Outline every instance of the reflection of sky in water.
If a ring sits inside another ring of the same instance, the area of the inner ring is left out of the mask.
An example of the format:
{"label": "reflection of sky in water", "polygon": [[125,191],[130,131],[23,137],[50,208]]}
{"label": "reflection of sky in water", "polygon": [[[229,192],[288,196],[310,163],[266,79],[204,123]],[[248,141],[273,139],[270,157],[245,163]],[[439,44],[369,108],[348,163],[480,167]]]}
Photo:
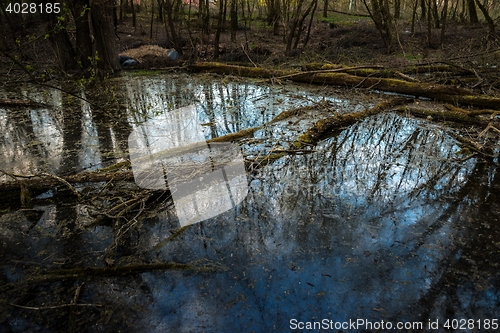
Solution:
{"label": "reflection of sky in water", "polygon": [[[153,301],[138,325],[152,325],[160,330],[188,332],[202,328],[208,332],[243,330],[248,331],[286,331],[291,317],[306,321],[326,318],[338,321],[360,318],[375,320],[419,320],[419,312],[411,311],[443,274],[443,262],[454,262],[456,241],[467,232],[462,228],[469,208],[454,200],[475,165],[474,159],[461,166],[450,159],[458,148],[450,137],[432,127],[419,126],[418,122],[393,115],[383,115],[366,120],[321,143],[314,154],[286,157],[263,169],[251,183],[249,196],[237,210],[192,228],[179,239],[166,244],[154,255],[183,262],[203,258],[223,265],[229,271],[217,273],[148,273],[143,275],[143,283],[149,287]],[[494,292],[498,300],[498,290],[475,291],[474,300],[485,304],[486,313],[493,315],[495,298],[487,297],[487,292]],[[143,239],[162,241],[161,225],[167,222],[160,219]],[[396,162],[408,168],[391,168]],[[372,147],[369,154],[365,149],[368,145]],[[345,165],[357,167],[345,170]],[[432,316],[441,315],[438,310]]]}
{"label": "reflection of sky in water", "polygon": [[[99,142],[97,129],[93,120],[92,115],[92,111],[90,105],[86,102],[82,102],[82,134],[80,158],[81,163],[81,167],[84,169],[90,170],[99,166],[101,162],[101,158],[99,154]],[[116,146],[116,143],[113,145]]]}
{"label": "reflection of sky in water", "polygon": [[[130,122],[141,122],[158,114],[195,103],[197,107],[199,123],[205,124],[205,135],[207,139],[216,136],[220,136],[239,131],[246,128],[257,127],[269,121],[283,111],[319,102],[324,99],[330,101],[336,105],[340,111],[353,107],[349,101],[337,98],[328,93],[323,94],[317,89],[310,92],[303,92],[308,88],[297,86],[275,86],[250,82],[224,82],[217,80],[203,80],[183,75],[177,75],[175,80],[168,78],[128,78],[126,84],[132,112]],[[360,110],[364,109],[359,105],[355,105]]]}
{"label": "reflection of sky in water", "polygon": [[[125,92],[125,99],[123,106],[128,112],[119,111],[134,128],[139,124],[178,108],[196,103],[198,121],[202,126],[206,138],[221,136],[247,128],[259,126],[269,121],[282,111],[320,101],[324,98],[335,103],[340,111],[352,107],[348,100],[337,98],[322,88],[313,89],[299,86],[274,86],[269,84],[250,82],[223,82],[223,80],[202,78],[185,74],[176,74],[154,77],[124,77],[108,81],[106,85],[115,86],[116,90]],[[26,98],[54,108],[0,109],[1,126],[3,139],[0,143],[2,149],[3,161],[0,166],[7,170],[28,174],[46,171],[57,174],[65,155],[74,150],[78,156],[74,170],[93,169],[102,166],[102,161],[125,156],[120,148],[121,140],[117,133],[124,130],[115,128],[115,117],[104,108],[104,118],[96,119],[97,110],[82,99],[91,98],[91,93],[81,93],[82,101],[75,97],[68,97],[58,90],[43,91],[36,87],[31,89],[27,86],[20,94]],[[68,140],[71,133],[78,133],[82,136],[65,143],[63,132],[66,130]],[[81,126],[81,131],[69,127],[70,126]],[[68,122],[65,118],[79,117]],[[356,109],[363,109],[362,105],[355,105]],[[7,96],[5,92],[0,92],[0,96]],[[122,133],[126,137],[130,133]]]}
{"label": "reflection of sky in water", "polygon": [[[208,221],[193,225],[175,239],[165,242],[178,224],[170,202],[164,202],[166,208],[135,225],[127,243],[146,262],[193,262],[197,264],[214,263],[224,268],[216,272],[160,271],[88,281],[81,302],[116,305],[115,312],[129,319],[133,329],[140,331],[167,332],[287,331],[292,318],[305,321],[328,319],[339,321],[360,318],[375,320],[421,320],[449,317],[450,313],[475,319],[500,317],[498,303],[500,292],[494,280],[499,275],[477,266],[449,283],[451,271],[463,269],[456,262],[483,261],[481,253],[471,252],[470,247],[494,246],[495,242],[475,244],[470,241],[477,238],[488,219],[498,219],[498,202],[489,203],[492,209],[482,210],[475,206],[500,190],[487,188],[499,175],[472,159],[460,163],[455,161],[458,145],[445,131],[427,123],[390,114],[369,118],[320,143],[312,154],[287,156],[251,174],[249,196],[236,208]],[[132,124],[142,123],[164,112],[198,101],[197,108],[200,123],[217,123],[204,129],[211,135],[256,126],[272,119],[288,101],[297,106],[280,88],[231,83],[226,86],[211,82],[193,81],[182,75],[175,80],[140,78],[126,78],[129,97],[127,117]],[[86,263],[102,263],[102,249],[111,243],[113,228],[107,224],[78,231],[79,253]],[[55,236],[40,235],[40,243],[27,239],[26,256],[38,260],[65,257],[68,245]],[[44,124],[54,132],[32,131],[48,147],[51,135],[59,131],[60,118],[35,110],[31,117],[38,128]],[[54,231],[56,212],[69,208],[46,206],[43,221],[31,232]],[[8,121],[5,110],[0,109],[0,120],[5,142],[26,142]],[[92,112],[83,112],[83,135],[91,146],[98,130],[91,124]],[[82,225],[89,223],[86,208],[82,205],[75,209],[75,221]],[[85,156],[96,156],[91,148],[84,148]],[[285,97],[268,97],[268,93],[277,91]],[[3,154],[17,154],[12,149]],[[492,222],[491,231],[499,229]],[[222,110],[231,110],[224,117]]]}

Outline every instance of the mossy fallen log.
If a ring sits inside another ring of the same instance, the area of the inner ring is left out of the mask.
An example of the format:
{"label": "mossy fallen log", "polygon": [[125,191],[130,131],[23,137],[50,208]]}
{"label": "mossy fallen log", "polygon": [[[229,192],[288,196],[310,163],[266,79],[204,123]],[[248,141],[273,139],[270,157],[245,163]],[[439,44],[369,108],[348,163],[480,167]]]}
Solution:
{"label": "mossy fallen log", "polygon": [[413,100],[406,98],[394,98],[380,103],[373,107],[361,112],[354,112],[346,114],[340,114],[317,121],[314,125],[298,138],[298,140],[293,144],[295,148],[299,149],[307,145],[314,145],[323,137],[334,129],[336,129],[353,124],[368,117],[385,111],[399,105],[411,102]]}
{"label": "mossy fallen log", "polygon": [[209,143],[214,142],[230,142],[239,140],[243,138],[252,136],[255,132],[261,128],[262,127],[257,127],[253,128],[245,129],[235,133],[231,133],[223,136],[214,138],[206,141]]}
{"label": "mossy fallen log", "polygon": [[410,82],[404,80],[391,78],[385,78],[365,77],[335,72],[326,73],[322,72],[306,73],[298,71],[269,69],[268,68],[236,66],[213,62],[199,62],[189,66],[190,70],[196,72],[206,72],[220,74],[226,74],[258,78],[276,79],[283,78],[296,82],[314,84],[332,85],[352,88],[357,87],[380,91],[391,92],[411,96],[428,98],[434,100],[442,101],[454,104],[470,105],[483,108],[500,109],[500,98],[484,95],[476,94],[470,90],[456,87],[432,83]]}
{"label": "mossy fallen log", "polygon": [[[436,121],[448,121],[471,124],[482,126],[488,126],[485,131],[491,128],[500,133],[500,128],[493,124],[492,119],[499,112],[492,110],[479,110],[471,111],[465,110],[451,106],[447,106],[447,110],[435,110],[423,108],[413,107],[406,105],[411,99],[396,98],[391,100],[385,101],[380,103],[374,107],[361,112],[356,112],[345,114],[341,114],[331,117],[319,120],[293,143],[294,148],[300,149],[305,146],[309,146],[317,144],[320,140],[328,135],[335,130],[351,125],[368,117],[387,111],[394,111],[418,117],[424,117]],[[461,143],[465,145],[475,152],[480,154],[484,157],[490,158],[493,157],[493,150],[487,146],[480,146],[471,140],[456,135],[454,138]],[[477,116],[491,113],[490,119]]]}
{"label": "mossy fallen log", "polygon": [[338,64],[311,63],[301,67],[303,71],[333,70],[337,69],[342,70],[349,74],[363,76],[388,77],[395,77],[398,72],[410,75],[437,73],[448,73],[452,75],[474,75],[476,78],[474,71],[464,68],[447,64],[421,65],[416,65],[408,66],[396,69],[384,68],[379,68],[382,66],[363,66],[366,68],[358,68],[354,69]]}
{"label": "mossy fallen log", "polygon": [[[478,118],[477,115],[484,114],[488,113],[476,113],[472,112],[470,113],[465,110],[462,110],[466,112],[457,111],[455,108],[451,110],[449,109],[444,111],[440,110],[435,110],[423,108],[415,107],[402,106],[394,110],[403,113],[407,113],[412,115],[416,117],[424,117],[429,118],[433,120],[444,121],[449,121],[459,123],[475,124],[476,125],[487,126],[490,120],[482,118]],[[485,112],[482,109],[481,112]]]}

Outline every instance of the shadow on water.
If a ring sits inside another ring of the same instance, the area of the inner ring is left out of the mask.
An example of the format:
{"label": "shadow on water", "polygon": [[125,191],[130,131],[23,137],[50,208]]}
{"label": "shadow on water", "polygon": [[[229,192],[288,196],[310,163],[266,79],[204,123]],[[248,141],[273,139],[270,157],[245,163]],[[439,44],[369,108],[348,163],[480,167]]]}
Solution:
{"label": "shadow on water", "polygon": [[[326,319],[330,324],[362,319],[376,324],[330,331],[377,331],[376,322],[399,322],[422,323],[425,331],[443,332],[446,319],[473,319],[477,322],[500,317],[500,279],[498,267],[500,256],[500,173],[497,166],[473,158],[459,159],[457,142],[442,127],[393,114],[380,114],[340,131],[319,143],[314,153],[286,156],[248,175],[249,194],[237,207],[209,220],[191,225],[176,234],[178,223],[171,199],[162,197],[145,209],[152,211],[132,226],[117,248],[115,260],[121,265],[172,261],[214,268],[210,271],[184,270],[167,270],[103,277],[91,277],[34,283],[27,287],[17,285],[27,273],[42,268],[103,267],[118,228],[108,223],[93,223],[92,213],[85,203],[69,205],[54,201],[31,210],[5,213],[1,216],[2,306],[0,328],[8,332],[43,331],[84,331],[189,332],[278,332],[299,331],[298,322],[319,322]],[[279,112],[268,114],[245,104],[247,100],[266,93],[253,86],[240,87],[211,83],[190,86],[182,76],[178,81],[152,80],[126,82],[130,100],[127,104],[128,126],[121,125],[125,132],[167,107],[185,106],[184,99],[212,102],[197,104],[201,123],[208,123],[206,137],[218,136],[267,123]],[[428,329],[428,320],[441,322],[438,330]],[[111,137],[94,134],[109,141],[121,140],[113,130]],[[92,131],[100,133],[109,129],[95,126]],[[141,91],[133,84],[148,86]],[[178,101],[165,96],[181,96]]]}

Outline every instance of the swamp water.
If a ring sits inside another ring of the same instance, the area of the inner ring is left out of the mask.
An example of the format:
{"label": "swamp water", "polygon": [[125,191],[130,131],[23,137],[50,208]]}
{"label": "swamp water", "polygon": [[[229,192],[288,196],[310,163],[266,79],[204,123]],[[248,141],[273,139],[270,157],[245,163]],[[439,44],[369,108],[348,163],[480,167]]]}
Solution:
{"label": "swamp water", "polygon": [[[275,332],[301,331],[302,325],[320,321],[322,331],[379,332],[382,325],[406,323],[405,331],[445,332],[445,321],[459,329],[463,319],[473,319],[463,331],[493,331],[492,320],[500,317],[500,167],[456,154],[461,150],[449,129],[427,122],[389,113],[374,116],[336,132],[304,154],[290,154],[247,173],[248,194],[239,204],[217,216],[181,229],[171,197],[166,193],[141,202],[119,220],[97,220],[98,210],[117,206],[131,197],[120,197],[121,191],[138,189],[134,182],[87,184],[74,186],[86,196],[79,202],[68,199],[62,190],[37,193],[31,209],[2,208],[0,219],[0,259],[2,264],[0,331],[11,332]],[[0,170],[18,174],[52,173],[59,175],[97,169],[129,158],[127,140],[131,132],[166,112],[194,104],[204,136],[209,139],[264,125],[250,139],[240,140],[242,156],[251,159],[280,148],[288,149],[293,141],[313,123],[314,119],[295,117],[269,124],[282,111],[327,100],[337,113],[359,111],[380,101],[380,96],[359,96],[358,92],[337,92],[326,88],[270,84],[177,74],[151,77],[124,77],[110,81],[107,94],[117,93],[121,109],[106,108],[105,100],[81,94],[86,101],[68,97],[57,91],[38,93],[27,88],[24,95],[48,106],[28,109],[0,109]],[[144,266],[171,262],[187,264],[181,268],[139,269]],[[37,272],[49,269],[67,278],[37,278]],[[95,267],[104,269],[77,273],[73,276],[63,269]],[[135,267],[134,271],[111,272],[106,267]],[[438,329],[429,329],[429,321],[439,321]]]}

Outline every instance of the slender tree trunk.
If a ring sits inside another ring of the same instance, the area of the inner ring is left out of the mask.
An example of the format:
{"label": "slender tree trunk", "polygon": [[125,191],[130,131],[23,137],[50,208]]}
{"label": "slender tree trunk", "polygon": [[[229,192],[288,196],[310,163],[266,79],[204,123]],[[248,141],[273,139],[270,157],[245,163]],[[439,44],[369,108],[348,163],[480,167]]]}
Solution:
{"label": "slender tree trunk", "polygon": [[154,15],[154,1],[152,1],[151,4],[151,13],[150,30],[150,39],[153,39],[153,31]]}
{"label": "slender tree trunk", "polygon": [[218,0],[219,2],[219,11],[217,29],[215,34],[214,43],[214,59],[218,59],[219,57],[219,44],[222,27],[223,22],[224,0]]}
{"label": "slender tree trunk", "polygon": [[119,5],[120,9],[119,7],[119,18],[120,22],[123,22],[123,10],[124,2],[125,2],[124,0],[120,0]]}
{"label": "slender tree trunk", "polygon": [[173,9],[173,5],[170,0],[166,0],[165,3],[165,11],[166,9],[168,27],[169,27],[172,38],[172,41],[176,50],[177,50],[179,54],[182,54],[182,48],[180,44],[179,38],[176,32],[176,30],[173,19],[173,15],[172,11]]}
{"label": "slender tree trunk", "polygon": [[424,21],[426,18],[426,0],[420,0],[421,14],[421,21]]}
{"label": "slender tree trunk", "polygon": [[469,16],[469,19],[471,24],[475,24],[479,23],[479,21],[475,3],[475,0],[467,0],[467,4]]}
{"label": "slender tree trunk", "polygon": [[440,17],[439,17],[437,5],[436,0],[432,0],[432,13],[434,20],[434,27],[437,29],[441,28],[440,27]]}
{"label": "slender tree trunk", "polygon": [[432,24],[431,5],[431,0],[428,0],[427,5],[427,43],[429,48],[431,47],[432,41]]}
{"label": "slender tree trunk", "polygon": [[91,63],[90,59],[93,55],[93,49],[91,37],[90,24],[90,14],[89,10],[83,9],[89,7],[89,0],[75,0],[73,4],[72,10],[76,29],[75,33],[76,39],[76,58],[80,66],[85,69],[90,67]]}
{"label": "slender tree trunk", "polygon": [[[244,28],[245,44],[245,48],[248,49],[248,37],[247,30],[251,29],[250,28],[247,15],[245,11],[245,5],[249,6],[249,2],[245,0],[241,0],[243,1],[239,4],[241,5],[242,19],[244,23]],[[248,7],[248,13],[250,13],[250,11]],[[248,14],[249,16],[251,15],[249,14]]]}
{"label": "slender tree trunk", "polygon": [[[163,0],[158,0],[158,20],[161,22],[163,22]],[[201,7],[201,4],[200,5]]]}
{"label": "slender tree trunk", "polygon": [[293,39],[299,23],[299,16],[301,12],[301,10],[305,0],[299,0],[294,12],[288,33],[286,35],[286,48],[285,53],[286,57],[291,55],[292,45]]}
{"label": "slender tree trunk", "polygon": [[401,10],[401,0],[394,0],[394,19],[398,19],[400,18]]}
{"label": "slender tree trunk", "polygon": [[318,1],[319,0],[314,0],[314,7],[311,13],[311,14],[307,31],[306,37],[304,41],[303,47],[305,48],[309,40],[310,36],[311,29],[315,12],[317,7]]}
{"label": "slender tree trunk", "polygon": [[133,1],[134,0],[130,0],[131,7],[132,13],[132,24],[135,29],[136,27],[136,16],[135,7]]}
{"label": "slender tree trunk", "polygon": [[366,1],[367,0],[363,0],[366,8],[370,14],[370,16],[381,35],[383,41],[386,47],[388,52],[392,52],[393,46],[394,38],[396,31],[392,16],[390,11],[389,6],[388,0],[371,0],[371,10]]}
{"label": "slender tree trunk", "polygon": [[454,21],[456,21],[457,17],[457,16],[459,1],[455,1],[455,3],[454,7],[452,2],[452,13],[453,11],[452,20]]}
{"label": "slender tree trunk", "polygon": [[275,36],[279,35],[279,26],[282,15],[281,10],[281,5],[280,0],[268,0],[267,3],[267,10],[268,8],[267,16],[267,20],[268,24],[273,26],[273,33]]}
{"label": "slender tree trunk", "polygon": [[234,42],[236,41],[236,34],[238,27],[238,11],[237,0],[230,0],[230,19],[231,41]]}
{"label": "slender tree trunk", "polygon": [[490,33],[493,34],[495,33],[495,25],[494,21],[489,14],[488,9],[478,0],[476,0],[477,5],[483,14],[488,24],[489,30]]}
{"label": "slender tree trunk", "polygon": [[310,5],[307,9],[303,14],[298,24],[298,29],[295,35],[295,40],[294,44],[293,49],[297,49],[298,47],[299,42],[303,32],[304,26],[304,22],[307,17],[313,8],[316,8],[317,0],[313,0]]}
{"label": "slender tree trunk", "polygon": [[324,18],[327,18],[328,14],[328,8],[329,2],[328,0],[324,0],[323,15]]}
{"label": "slender tree trunk", "polygon": [[72,70],[77,69],[76,54],[74,50],[65,28],[61,29],[56,29],[56,25],[59,24],[56,16],[49,17],[46,15],[48,19],[48,24],[47,26],[50,37],[49,39],[57,61],[58,67],[63,70]]}
{"label": "slender tree trunk", "polygon": [[118,47],[114,32],[112,12],[113,3],[105,0],[95,0],[92,2],[91,13],[91,18],[95,43],[95,48],[99,59],[97,62],[97,68],[105,72],[113,72],[121,69],[120,68],[118,57]]}
{"label": "slender tree trunk", "polygon": [[415,1],[412,14],[411,32],[413,34],[414,32],[416,16],[418,7],[418,0],[415,0]]}
{"label": "slender tree trunk", "polygon": [[443,4],[442,17],[441,21],[442,21],[441,27],[441,31],[440,42],[442,46],[444,44],[446,27],[447,22],[448,10],[448,0],[444,0]]}

